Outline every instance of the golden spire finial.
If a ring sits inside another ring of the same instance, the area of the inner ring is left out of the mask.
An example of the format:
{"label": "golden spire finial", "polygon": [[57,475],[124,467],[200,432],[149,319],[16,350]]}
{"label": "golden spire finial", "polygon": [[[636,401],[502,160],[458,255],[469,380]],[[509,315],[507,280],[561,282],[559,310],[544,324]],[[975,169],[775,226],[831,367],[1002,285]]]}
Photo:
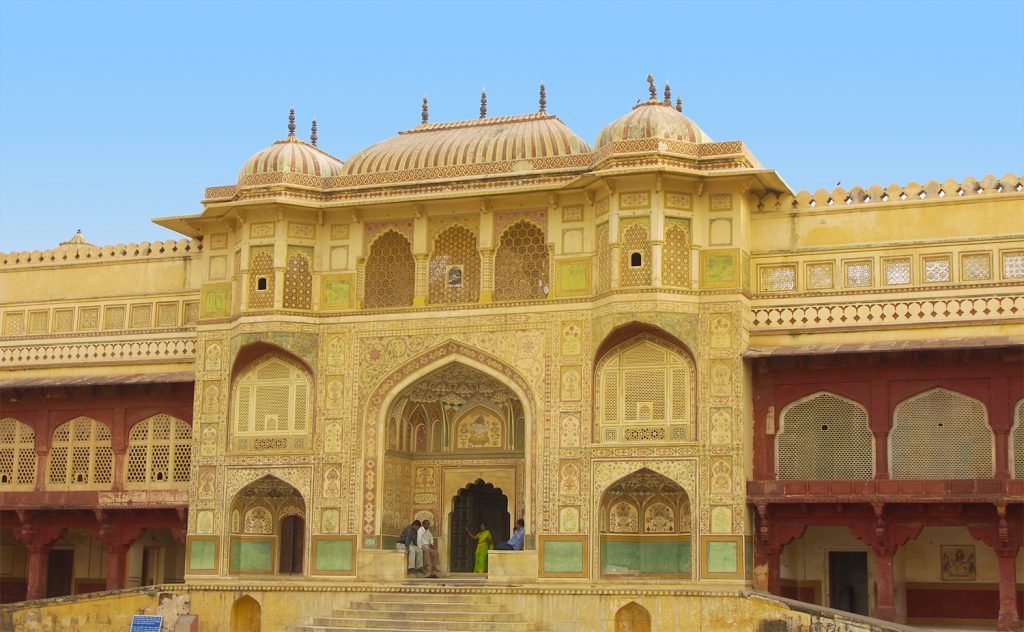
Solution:
{"label": "golden spire finial", "polygon": [[484,88],[481,93],[480,104],[480,119],[483,119],[487,117],[487,100],[486,89]]}
{"label": "golden spire finial", "polygon": [[653,101],[657,101],[657,90],[655,86],[653,75],[649,74],[647,76],[647,81],[649,85],[649,93],[650,95],[649,100],[653,102]]}
{"label": "golden spire finial", "polygon": [[288,137],[294,137],[296,129],[295,120],[295,110],[293,106],[289,112]]}
{"label": "golden spire finial", "polygon": [[310,135],[311,144],[315,147],[317,144],[318,137],[317,132],[317,122],[315,118],[313,118],[311,126],[311,137]]}
{"label": "golden spire finial", "polygon": [[671,89],[670,84],[666,82],[664,90],[664,104],[671,106]]}
{"label": "golden spire finial", "polygon": [[422,100],[421,124],[427,124],[429,120],[428,103],[427,96],[424,96]]}
{"label": "golden spire finial", "polygon": [[682,113],[682,102],[680,97],[676,97],[676,103],[675,108],[678,112]]}
{"label": "golden spire finial", "polygon": [[539,113],[546,113],[546,106],[547,102],[546,95],[546,89],[545,85],[542,80],[540,85],[539,104]]}

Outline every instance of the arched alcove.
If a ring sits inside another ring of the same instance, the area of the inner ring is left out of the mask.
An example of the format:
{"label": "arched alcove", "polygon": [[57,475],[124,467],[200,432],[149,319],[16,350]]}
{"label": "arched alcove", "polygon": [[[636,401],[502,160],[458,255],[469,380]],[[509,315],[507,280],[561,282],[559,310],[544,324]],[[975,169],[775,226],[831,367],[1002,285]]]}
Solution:
{"label": "arched alcove", "polygon": [[873,436],[868,425],[868,413],[862,405],[829,392],[818,392],[802,398],[786,406],[780,414],[780,429],[776,444],[777,471],[780,479],[799,480],[829,480],[872,479],[874,467],[874,447]]}
{"label": "arched alcove", "polygon": [[306,529],[306,502],[299,490],[274,476],[265,476],[241,489],[234,497],[231,507],[231,528],[229,558],[229,567],[232,574],[301,574],[304,568]]}
{"label": "arched alcove", "polygon": [[642,468],[620,479],[608,487],[602,495],[599,510],[601,573],[607,576],[635,576],[690,577],[692,565],[691,514],[689,495],[678,483],[650,469]]}
{"label": "arched alcove", "polygon": [[617,611],[615,617],[615,632],[651,632],[651,617],[648,610],[635,602],[630,602]]}
{"label": "arched alcove", "polygon": [[232,606],[231,611],[231,632],[260,632],[261,628],[261,606],[256,600],[249,596],[245,595],[236,600]]}

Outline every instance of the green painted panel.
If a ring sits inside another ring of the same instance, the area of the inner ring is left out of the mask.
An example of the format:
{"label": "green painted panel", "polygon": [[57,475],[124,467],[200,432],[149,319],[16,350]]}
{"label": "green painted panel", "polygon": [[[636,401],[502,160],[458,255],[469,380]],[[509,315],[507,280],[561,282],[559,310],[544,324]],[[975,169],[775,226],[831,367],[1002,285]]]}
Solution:
{"label": "green painted panel", "polygon": [[735,573],[738,569],[738,547],[736,542],[717,542],[713,541],[707,543],[707,570],[711,573]]}
{"label": "green painted panel", "polygon": [[232,572],[273,572],[273,541],[255,541],[234,539],[231,546],[230,568]]}
{"label": "green painted panel", "polygon": [[745,540],[745,569],[747,578],[752,577],[753,571],[753,547],[752,538],[748,537]]}
{"label": "green painted panel", "polygon": [[727,283],[731,282],[734,278],[736,262],[733,253],[726,254],[708,254],[705,261],[705,282]]}
{"label": "green painted panel", "polygon": [[194,570],[214,570],[216,567],[216,561],[215,557],[216,549],[216,542],[208,540],[194,540],[190,542],[189,561],[190,568]]}
{"label": "green painted panel", "polygon": [[642,541],[602,541],[602,572],[612,574],[691,574],[691,543],[675,541],[652,541],[646,542]]}
{"label": "green painted panel", "polygon": [[582,573],[584,569],[583,550],[583,541],[545,541],[543,545],[543,573]]}
{"label": "green painted panel", "polygon": [[319,540],[316,546],[316,571],[349,571],[353,569],[352,550],[353,542],[349,540]]}

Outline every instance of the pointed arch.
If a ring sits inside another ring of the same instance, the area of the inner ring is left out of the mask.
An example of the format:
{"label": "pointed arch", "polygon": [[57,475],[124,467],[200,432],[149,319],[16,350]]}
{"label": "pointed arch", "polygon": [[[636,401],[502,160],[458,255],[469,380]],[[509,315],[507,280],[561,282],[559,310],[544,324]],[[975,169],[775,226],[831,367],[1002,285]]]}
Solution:
{"label": "pointed arch", "polygon": [[244,595],[235,601],[231,608],[230,620],[231,632],[261,632],[261,607],[258,601],[248,595]]}
{"label": "pointed arch", "polygon": [[412,305],[415,292],[416,265],[409,239],[401,233],[393,229],[388,229],[376,237],[369,247],[369,254],[364,265],[363,304],[366,308],[403,307]]}
{"label": "pointed arch", "polygon": [[80,416],[61,424],[53,432],[48,463],[47,490],[109,489],[113,479],[113,455],[110,428],[103,423],[90,417]]}
{"label": "pointed arch", "polygon": [[494,300],[535,300],[547,298],[549,283],[549,255],[546,236],[543,228],[527,220],[520,220],[507,227],[501,234],[495,255],[494,266]]}
{"label": "pointed arch", "polygon": [[988,423],[987,410],[982,402],[965,394],[943,388],[934,388],[910,397],[898,403],[894,409],[892,430],[889,436],[890,476],[895,479],[966,479],[991,478],[994,474],[994,434]]}
{"label": "pointed arch", "polygon": [[478,301],[480,293],[481,258],[477,243],[476,233],[460,224],[454,224],[439,233],[434,240],[429,262],[428,277],[428,302],[432,304],[451,303],[474,303]]}
{"label": "pointed arch", "polygon": [[615,615],[615,632],[651,632],[651,617],[648,610],[634,601],[631,601],[618,610]]}
{"label": "pointed arch", "polygon": [[139,487],[151,488],[172,487],[182,487],[189,482],[192,452],[192,430],[189,424],[168,414],[160,413],[138,422],[129,429],[125,478],[126,488]]}
{"label": "pointed arch", "polygon": [[780,479],[795,480],[869,480],[874,476],[874,438],[868,424],[867,408],[857,402],[828,391],[818,391],[786,405],[780,413],[780,425],[776,445],[776,470]]}
{"label": "pointed arch", "polygon": [[273,352],[254,360],[237,373],[232,380],[230,416],[230,448],[234,451],[247,451],[286,450],[306,447],[312,429],[314,409],[312,398],[314,391],[312,376],[304,363],[298,362],[289,354]]}
{"label": "pointed arch", "polygon": [[16,419],[10,417],[0,418],[0,491],[14,491],[18,490],[29,491],[34,487],[36,481],[37,455],[35,448],[35,432],[33,428]]}
{"label": "pointed arch", "polygon": [[651,286],[652,268],[649,229],[648,224],[635,221],[622,229],[620,252],[620,287],[626,287]]}

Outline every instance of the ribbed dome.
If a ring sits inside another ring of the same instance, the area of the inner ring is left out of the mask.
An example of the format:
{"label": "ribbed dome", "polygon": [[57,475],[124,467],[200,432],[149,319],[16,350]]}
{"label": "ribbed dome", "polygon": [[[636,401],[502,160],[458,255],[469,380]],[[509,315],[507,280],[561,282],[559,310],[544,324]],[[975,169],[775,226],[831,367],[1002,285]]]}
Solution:
{"label": "ribbed dome", "polygon": [[653,100],[638,104],[633,110],[602,129],[598,136],[595,149],[600,149],[613,142],[653,138],[698,143],[713,142],[696,124],[674,108],[669,103]]}
{"label": "ribbed dome", "polygon": [[505,169],[478,169],[484,164],[534,161],[527,168],[533,169],[585,165],[592,148],[556,117],[545,113],[534,114],[488,118],[466,121],[424,124],[356,153],[347,161],[344,171],[345,175],[360,175],[408,172],[409,180],[505,171]]}
{"label": "ribbed dome", "polygon": [[309,176],[327,177],[340,175],[344,165],[341,161],[313,146],[298,140],[294,135],[290,135],[283,140],[279,141],[255,154],[247,160],[239,174],[239,185],[248,176],[277,173],[290,173]]}

